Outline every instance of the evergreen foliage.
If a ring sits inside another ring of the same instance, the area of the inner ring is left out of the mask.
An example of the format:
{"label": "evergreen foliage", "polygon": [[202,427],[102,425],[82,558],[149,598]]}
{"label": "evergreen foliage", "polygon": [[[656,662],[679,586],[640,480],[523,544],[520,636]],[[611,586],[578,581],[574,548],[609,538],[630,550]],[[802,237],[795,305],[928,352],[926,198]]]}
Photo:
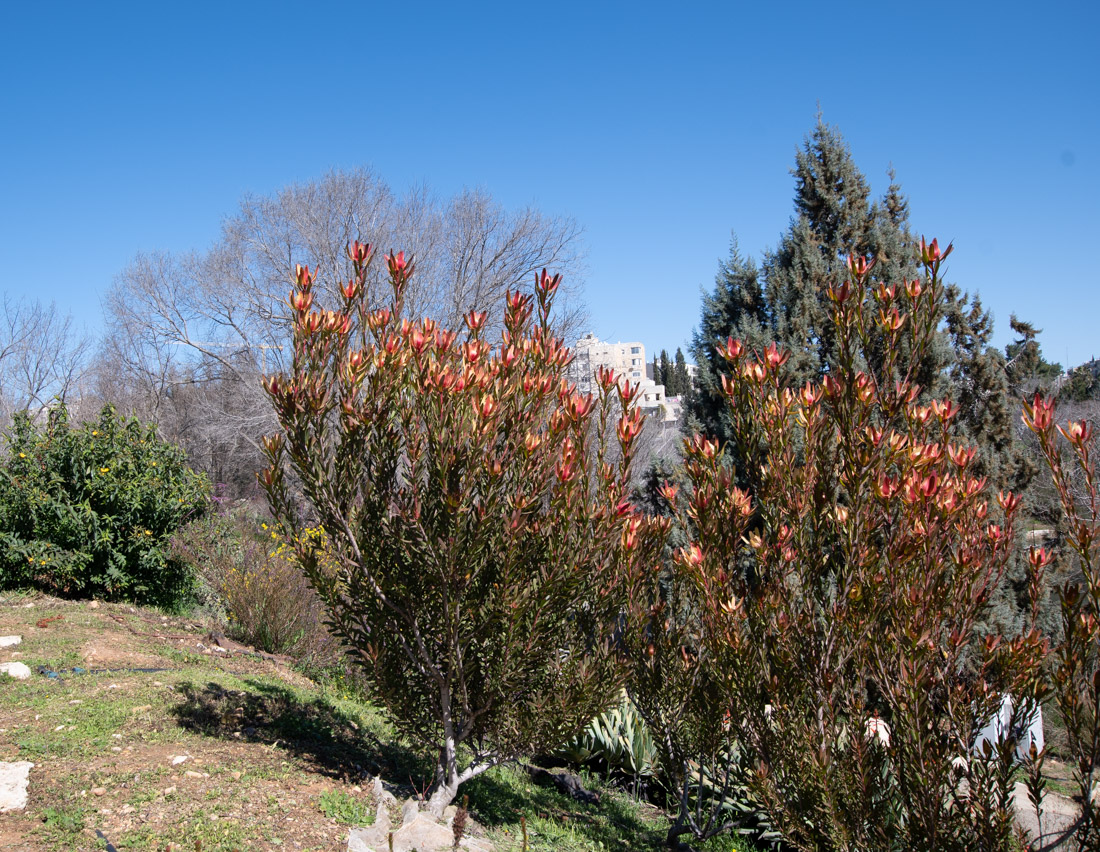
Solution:
{"label": "evergreen foliage", "polygon": [[670,392],[670,395],[683,396],[689,393],[691,386],[691,381],[687,371],[685,357],[681,348],[677,347],[673,371],[673,384],[675,388],[675,393]]}
{"label": "evergreen foliage", "polygon": [[170,554],[169,537],[187,519],[199,516],[209,504],[209,485],[205,477],[190,470],[182,450],[159,439],[153,426],[119,416],[112,406],[105,406],[98,419],[72,429],[64,403],[51,408],[47,424],[40,428],[25,411],[15,416],[5,457],[0,463],[0,588],[30,587],[67,597],[99,597],[165,606],[180,606],[193,593],[193,578],[187,565]]}
{"label": "evergreen foliage", "polygon": [[1009,326],[1018,337],[1006,346],[1005,357],[1010,390],[1015,397],[1021,398],[1041,387],[1046,387],[1055,378],[1061,375],[1063,371],[1060,364],[1049,362],[1044,358],[1037,338],[1041,331],[1030,324],[1019,319],[1012,313]]}
{"label": "evergreen foliage", "polygon": [[[765,253],[760,266],[741,254],[734,238],[728,260],[720,264],[714,291],[704,298],[702,316],[690,349],[699,368],[694,399],[689,401],[688,425],[724,442],[731,436],[720,385],[724,365],[716,349],[730,337],[741,340],[750,350],[759,352],[772,341],[790,352],[793,376],[802,382],[819,380],[836,365],[836,342],[826,294],[829,286],[845,279],[847,257],[874,257],[871,285],[876,287],[913,279],[917,272],[916,240],[909,226],[909,205],[891,169],[889,188],[881,198],[872,199],[870,188],[838,130],[819,120],[796,155],[794,216],[776,248]],[[912,374],[924,400],[949,395],[961,406],[960,425],[966,439],[978,443],[982,469],[999,487],[1022,488],[1034,472],[1013,443],[1014,423],[1004,356],[990,345],[994,322],[979,299],[948,285],[938,323],[941,331],[909,372],[911,352],[898,352],[895,372]],[[870,367],[880,367],[884,352],[872,340],[863,356]]]}

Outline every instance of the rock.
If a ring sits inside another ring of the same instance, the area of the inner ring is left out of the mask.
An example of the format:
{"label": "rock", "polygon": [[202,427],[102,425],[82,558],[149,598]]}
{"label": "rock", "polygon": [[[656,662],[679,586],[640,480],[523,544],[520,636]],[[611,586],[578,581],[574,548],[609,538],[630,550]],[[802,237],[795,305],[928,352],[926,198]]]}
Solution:
{"label": "rock", "polygon": [[[409,799],[402,808],[403,820],[401,827],[393,831],[393,843],[392,848],[394,852],[450,852],[454,845],[453,831],[449,826],[436,821],[428,813],[419,811],[419,803],[414,799]],[[348,852],[389,852],[388,836],[392,830],[387,806],[380,802],[374,826],[362,828],[355,828],[350,831],[347,848]],[[486,839],[470,837],[468,833],[460,843],[459,848],[471,852],[493,852],[494,848]]]}
{"label": "rock", "polygon": [[97,609],[100,605],[98,601],[93,601],[89,603],[89,608],[93,609]]}
{"label": "rock", "polygon": [[35,765],[27,761],[19,761],[14,763],[0,762],[0,813],[24,809],[27,804],[27,788],[30,770]]}
{"label": "rock", "polygon": [[106,794],[106,789],[102,787],[95,787],[97,788],[92,788],[90,792],[95,796],[100,797]]}
{"label": "rock", "polygon": [[179,765],[188,760],[188,756],[184,755],[178,755],[171,758],[171,764],[174,766]]}
{"label": "rock", "polygon": [[380,805],[385,804],[388,806],[396,805],[397,801],[396,797],[385,788],[379,776],[374,778],[372,790],[375,799]]}
{"label": "rock", "polygon": [[177,791],[177,787],[174,785],[167,787],[162,790],[163,795],[168,796],[175,794]]}
{"label": "rock", "polygon": [[238,770],[235,770],[230,773],[231,777],[235,780],[239,780],[242,776],[242,772]]}
{"label": "rock", "polygon": [[193,770],[189,770],[185,773],[185,777],[195,779],[200,779],[205,777],[203,773],[194,771]]}
{"label": "rock", "polygon": [[21,636],[15,635],[8,636],[0,636],[0,648],[14,646],[20,644],[22,640]]}
{"label": "rock", "polygon": [[548,771],[538,767],[529,767],[528,772],[533,781],[541,785],[553,784],[561,793],[581,802],[593,804],[597,804],[601,801],[599,794],[585,788],[580,777],[566,770],[556,769]]}
{"label": "rock", "polygon": [[21,680],[25,680],[31,678],[31,670],[27,665],[21,662],[9,662],[0,664],[0,674],[6,674],[13,678]]}

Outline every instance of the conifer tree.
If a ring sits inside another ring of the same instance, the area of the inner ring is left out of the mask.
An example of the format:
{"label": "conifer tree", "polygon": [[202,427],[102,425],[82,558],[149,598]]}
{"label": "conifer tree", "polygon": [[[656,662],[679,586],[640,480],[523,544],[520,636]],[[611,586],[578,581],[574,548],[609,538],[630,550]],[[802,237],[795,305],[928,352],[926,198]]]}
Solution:
{"label": "conifer tree", "polygon": [[682,350],[678,346],[675,356],[673,372],[673,382],[675,386],[677,396],[683,396],[688,394],[690,390],[691,384],[686,365],[686,360]]}
{"label": "conifer tree", "polygon": [[768,341],[769,314],[765,300],[759,271],[754,261],[740,254],[737,239],[734,235],[731,239],[729,259],[720,263],[713,293],[704,294],[700,326],[694,334],[691,349],[698,368],[693,403],[688,407],[685,427],[689,432],[698,431],[704,434],[724,439],[729,433],[728,412],[721,391],[720,376],[725,364],[716,350],[731,336],[742,341],[748,348],[761,350]]}
{"label": "conifer tree", "polygon": [[[700,324],[691,349],[699,368],[696,396],[690,403],[687,425],[724,441],[730,435],[719,392],[722,363],[716,348],[730,336],[759,351],[772,341],[791,352],[791,365],[801,382],[819,380],[835,362],[835,341],[826,293],[829,285],[844,280],[848,256],[874,258],[872,286],[910,280],[917,272],[916,240],[909,227],[909,205],[891,168],[889,188],[880,199],[872,199],[867,180],[857,167],[840,133],[820,118],[798,152],[792,174],[795,179],[794,217],[775,250],[764,253],[760,268],[741,255],[734,239],[729,259],[720,265],[714,292],[705,298]],[[993,461],[1011,451],[1013,423],[1003,356],[990,346],[992,319],[977,300],[952,285],[947,291],[943,333],[923,355],[913,374],[925,397],[951,395],[962,408],[961,420],[966,437],[980,445],[983,464],[998,486],[1020,489],[1028,479],[1028,468],[1015,456],[1002,465]],[[872,344],[864,357],[875,362],[882,353]],[[898,367],[908,370],[910,353],[902,352]]]}
{"label": "conifer tree", "polygon": [[674,396],[673,384],[674,380],[673,373],[669,362],[668,355],[666,350],[662,350],[660,356],[660,360],[661,384],[665,385],[666,396]]}
{"label": "conifer tree", "polygon": [[1006,346],[1005,357],[1010,390],[1014,396],[1022,399],[1040,388],[1045,388],[1051,380],[1062,374],[1061,364],[1048,362],[1043,355],[1037,339],[1041,330],[1011,314],[1010,325],[1017,338]]}

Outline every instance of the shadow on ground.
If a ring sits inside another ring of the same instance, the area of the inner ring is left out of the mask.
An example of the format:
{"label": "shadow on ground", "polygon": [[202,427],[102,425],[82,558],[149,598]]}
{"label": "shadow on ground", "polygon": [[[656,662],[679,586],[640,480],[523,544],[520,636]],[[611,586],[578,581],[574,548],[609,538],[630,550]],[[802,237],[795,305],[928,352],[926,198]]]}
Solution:
{"label": "shadow on ground", "polygon": [[382,739],[324,698],[303,700],[290,689],[246,677],[244,690],[231,690],[211,681],[202,687],[186,680],[175,685],[184,700],[171,710],[181,727],[193,733],[239,742],[250,742],[274,745],[311,765],[320,773],[354,783],[367,773],[397,780],[430,777],[430,769],[411,749]]}
{"label": "shadow on ground", "polygon": [[469,793],[469,808],[479,823],[489,828],[514,825],[522,814],[529,819],[534,816],[552,819],[564,825],[569,825],[577,835],[585,837],[595,848],[616,849],[621,847],[624,837],[647,838],[645,846],[654,845],[664,833],[657,831],[653,823],[644,819],[641,810],[619,796],[604,795],[598,804],[585,804],[562,794],[552,786],[541,785],[528,777],[523,767],[488,772],[464,785],[459,793]]}

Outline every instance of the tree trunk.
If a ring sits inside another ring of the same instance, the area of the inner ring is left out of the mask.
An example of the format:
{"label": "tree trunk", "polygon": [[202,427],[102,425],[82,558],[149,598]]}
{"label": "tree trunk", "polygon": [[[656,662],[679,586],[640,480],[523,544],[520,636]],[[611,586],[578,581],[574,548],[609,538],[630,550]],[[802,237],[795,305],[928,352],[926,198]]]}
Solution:
{"label": "tree trunk", "polygon": [[456,777],[448,783],[436,783],[427,803],[427,810],[435,819],[442,819],[444,811],[449,804],[455,799],[459,785]]}

